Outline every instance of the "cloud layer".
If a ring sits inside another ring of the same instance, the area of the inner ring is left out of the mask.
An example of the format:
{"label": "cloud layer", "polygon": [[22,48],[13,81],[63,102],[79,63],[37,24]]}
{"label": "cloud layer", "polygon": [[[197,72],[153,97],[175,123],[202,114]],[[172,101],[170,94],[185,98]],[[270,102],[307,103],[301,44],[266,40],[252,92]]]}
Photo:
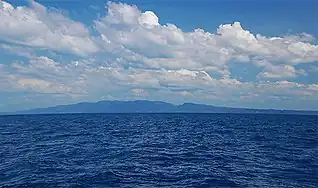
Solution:
{"label": "cloud layer", "polygon": [[[25,92],[38,94],[48,99],[59,97],[65,97],[65,102],[85,100],[118,99],[129,99],[144,98],[156,100],[164,100],[177,103],[188,101],[224,105],[240,106],[253,103],[258,107],[273,107],[268,104],[259,101],[265,101],[287,107],[284,101],[296,101],[292,108],[306,108],[305,104],[310,104],[310,108],[315,108],[313,104],[318,104],[318,80],[311,83],[297,83],[291,80],[310,74],[317,74],[317,71],[311,71],[299,68],[300,65],[318,63],[318,47],[315,43],[315,37],[306,33],[301,34],[275,37],[267,37],[260,34],[253,34],[247,30],[238,22],[220,25],[214,34],[202,29],[196,29],[191,32],[186,32],[172,24],[161,24],[158,16],[152,11],[143,12],[133,5],[109,2],[106,6],[106,16],[94,21],[91,25],[86,25],[70,18],[55,10],[50,9],[30,0],[30,6],[14,7],[5,1],[0,1],[0,48],[2,53],[21,57],[8,62],[0,62],[0,92],[7,92],[20,93]],[[252,65],[260,71],[255,75],[251,75],[250,81],[243,81],[233,76],[233,72],[229,67],[234,64],[241,66]]]}

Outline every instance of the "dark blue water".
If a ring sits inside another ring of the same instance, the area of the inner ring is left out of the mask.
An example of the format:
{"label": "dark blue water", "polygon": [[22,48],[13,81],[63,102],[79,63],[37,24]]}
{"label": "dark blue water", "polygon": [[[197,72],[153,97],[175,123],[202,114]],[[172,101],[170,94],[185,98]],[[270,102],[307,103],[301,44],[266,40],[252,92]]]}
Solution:
{"label": "dark blue water", "polygon": [[200,114],[117,114],[110,115],[104,114],[88,115],[45,115],[23,116],[0,116],[0,187],[133,187],[298,187],[314,188],[318,186],[318,121],[317,116],[271,115]]}

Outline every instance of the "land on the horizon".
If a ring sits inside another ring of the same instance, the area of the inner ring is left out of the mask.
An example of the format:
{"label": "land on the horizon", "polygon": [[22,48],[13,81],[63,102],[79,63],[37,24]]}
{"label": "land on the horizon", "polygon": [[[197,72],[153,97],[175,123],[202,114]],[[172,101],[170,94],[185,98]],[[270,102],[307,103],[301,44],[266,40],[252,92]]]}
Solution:
{"label": "land on the horizon", "polygon": [[76,103],[78,104],[61,105],[45,108],[40,108],[14,112],[0,113],[4,115],[27,114],[57,114],[80,113],[239,113],[262,114],[294,114],[313,115],[317,115],[318,111],[287,110],[263,109],[239,108],[224,107],[208,105],[200,104],[189,103],[185,103],[180,105],[176,105],[165,102],[158,101],[137,100],[133,101],[110,101],[88,102]]}

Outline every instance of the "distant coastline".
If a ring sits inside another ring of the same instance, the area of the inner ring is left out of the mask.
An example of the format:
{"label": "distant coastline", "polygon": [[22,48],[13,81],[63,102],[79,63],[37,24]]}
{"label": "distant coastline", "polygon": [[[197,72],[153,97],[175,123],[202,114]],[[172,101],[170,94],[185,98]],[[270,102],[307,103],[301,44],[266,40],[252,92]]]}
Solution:
{"label": "distant coastline", "polygon": [[226,113],[249,114],[287,114],[310,115],[318,115],[318,111],[287,110],[265,109],[236,108],[215,106],[209,105],[189,103],[185,103],[181,105],[176,105],[164,102],[158,101],[137,100],[133,101],[110,101],[88,102],[66,105],[62,105],[45,108],[40,108],[21,111],[0,113],[0,115],[39,114],[60,114],[83,113]]}

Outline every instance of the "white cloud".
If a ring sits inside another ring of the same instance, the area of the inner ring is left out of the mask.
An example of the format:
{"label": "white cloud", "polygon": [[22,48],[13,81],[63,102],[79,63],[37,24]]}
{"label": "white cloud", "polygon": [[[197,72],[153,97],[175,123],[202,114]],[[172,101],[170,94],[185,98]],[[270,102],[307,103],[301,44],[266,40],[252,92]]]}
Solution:
{"label": "white cloud", "polygon": [[36,79],[32,78],[20,78],[17,80],[18,86],[18,87],[22,89],[27,91],[30,90],[35,92],[46,93],[67,93],[71,91],[71,88],[66,86],[56,84],[56,83],[43,80]]}
{"label": "white cloud", "polygon": [[34,50],[30,49],[31,48],[23,47],[19,46],[10,44],[11,45],[7,44],[1,44],[0,42],[0,49],[2,49],[4,53],[5,51],[11,54],[20,56],[30,58],[34,56],[35,56]]}
{"label": "white cloud", "polygon": [[147,89],[150,89],[187,91],[187,95],[194,95],[195,91],[200,91],[217,94],[219,98],[255,94],[269,95],[273,93],[278,93],[285,95],[299,96],[300,91],[312,92],[313,97],[317,92],[315,84],[305,85],[287,81],[258,83],[244,82],[229,78],[216,79],[212,77],[205,71],[192,71],[184,69],[174,70],[152,70],[132,68],[128,69],[97,66],[93,60],[89,61],[76,61],[69,63],[59,63],[46,57],[35,57],[27,63],[13,63],[9,66],[1,66],[3,80],[8,80],[15,89],[22,89],[31,90],[35,92],[44,93],[80,94],[85,95],[94,92],[99,92],[104,95],[107,93],[126,88],[131,88],[131,91],[134,96],[144,96],[148,95]]}
{"label": "white cloud", "polygon": [[[175,69],[186,68],[190,70],[206,70],[210,68],[220,72],[227,68],[227,63],[231,61],[239,61],[255,63],[266,60],[270,65],[282,68],[284,66],[276,64],[288,64],[288,69],[297,64],[318,61],[318,49],[317,45],[307,43],[314,39],[314,37],[305,33],[295,36],[290,35],[285,37],[266,37],[259,34],[253,34],[249,31],[244,29],[238,21],[231,24],[220,25],[215,34],[207,32],[201,29],[197,29],[192,32],[184,32],[173,24],[160,25],[158,17],[151,11],[142,12],[135,6],[124,4],[109,3],[107,7],[109,13],[102,19],[95,21],[95,26],[97,30],[102,36],[106,50],[112,50],[117,46],[123,54],[130,54],[126,59],[138,61],[151,68],[162,68]],[[277,73],[266,70],[265,75],[274,75]],[[290,73],[285,76],[290,77],[295,75]],[[284,75],[272,77],[284,77]],[[113,48],[108,47],[113,45]]]}
{"label": "white cloud", "polygon": [[149,94],[146,90],[142,89],[132,89],[131,91],[133,95],[133,96],[140,97],[148,97],[149,95]]}
{"label": "white cloud", "polygon": [[[152,11],[141,12],[136,6],[119,3],[107,3],[107,16],[94,22],[94,27],[100,34],[100,38],[96,36],[91,36],[88,30],[82,23],[71,20],[57,11],[53,11],[31,0],[29,7],[15,7],[1,0],[0,16],[4,18],[0,23],[0,32],[2,39],[12,42],[64,52],[69,52],[83,56],[100,51],[99,47],[117,57],[122,58],[122,62],[132,67],[134,63],[144,67],[153,68],[180,69],[214,71],[230,77],[227,65],[229,61],[240,61],[258,64],[259,61],[266,61],[273,67],[286,67],[278,64],[287,64],[293,66],[299,63],[304,63],[318,61],[318,46],[310,43],[315,39],[312,35],[305,33],[280,37],[266,37],[259,34],[253,34],[249,31],[244,29],[238,21],[231,24],[224,24],[219,26],[216,33],[210,33],[200,29],[196,29],[192,32],[184,32],[179,28],[172,24],[160,25],[158,16]],[[263,77],[282,78],[295,76],[288,67],[289,73],[278,76],[276,70],[267,68],[263,73]]]}
{"label": "white cloud", "polygon": [[293,66],[289,65],[275,65],[270,64],[266,65],[263,72],[259,74],[258,75],[259,78],[272,78],[276,79],[285,78],[293,78],[301,74],[303,75],[306,74],[303,70],[296,70]]}
{"label": "white cloud", "polygon": [[[317,101],[318,92],[316,84],[303,84],[292,82],[286,80],[302,75],[306,76],[309,72],[295,67],[300,63],[312,63],[318,61],[318,49],[317,45],[310,43],[316,39],[308,34],[292,35],[281,37],[268,37],[253,33],[243,28],[239,22],[220,25],[215,33],[211,33],[198,28],[191,32],[186,32],[172,24],[160,25],[160,20],[154,12],[148,11],[142,12],[135,6],[119,3],[107,3],[108,15],[94,22],[93,26],[99,36],[91,36],[88,28],[81,23],[74,21],[58,12],[50,10],[32,1],[30,7],[14,7],[0,0],[0,39],[6,41],[6,45],[0,43],[0,48],[15,54],[28,58],[25,62],[15,61],[0,66],[0,90],[5,91],[47,93],[52,93],[80,98],[101,99],[106,96],[115,96],[120,99],[127,94],[131,97],[155,97],[167,100],[174,100],[189,99],[203,102],[218,101],[236,101],[268,99],[313,100]],[[257,76],[258,80],[254,82],[243,82],[233,78],[227,64],[232,62],[251,63],[259,67],[262,71]],[[55,60],[50,51],[58,52],[66,52],[84,56],[76,60]],[[39,53],[34,48],[50,50],[47,54]],[[158,91],[162,96],[156,95],[153,91]],[[127,92],[119,96],[115,93]],[[217,72],[221,77],[214,76]],[[24,45],[31,47],[24,49]],[[263,80],[272,80],[267,82]]]}
{"label": "white cloud", "polygon": [[284,36],[285,39],[292,42],[300,42],[298,41],[305,42],[311,42],[316,40],[316,39],[313,35],[306,33],[301,33],[298,35],[288,35]]}
{"label": "white cloud", "polygon": [[99,51],[98,48],[94,43],[87,28],[81,23],[72,20],[64,16],[60,13],[49,9],[32,0],[29,7],[14,7],[10,4],[4,1],[0,1],[0,15],[1,19],[0,24],[0,39],[13,43],[22,44],[28,46],[36,47],[63,52],[68,52],[83,56]]}

